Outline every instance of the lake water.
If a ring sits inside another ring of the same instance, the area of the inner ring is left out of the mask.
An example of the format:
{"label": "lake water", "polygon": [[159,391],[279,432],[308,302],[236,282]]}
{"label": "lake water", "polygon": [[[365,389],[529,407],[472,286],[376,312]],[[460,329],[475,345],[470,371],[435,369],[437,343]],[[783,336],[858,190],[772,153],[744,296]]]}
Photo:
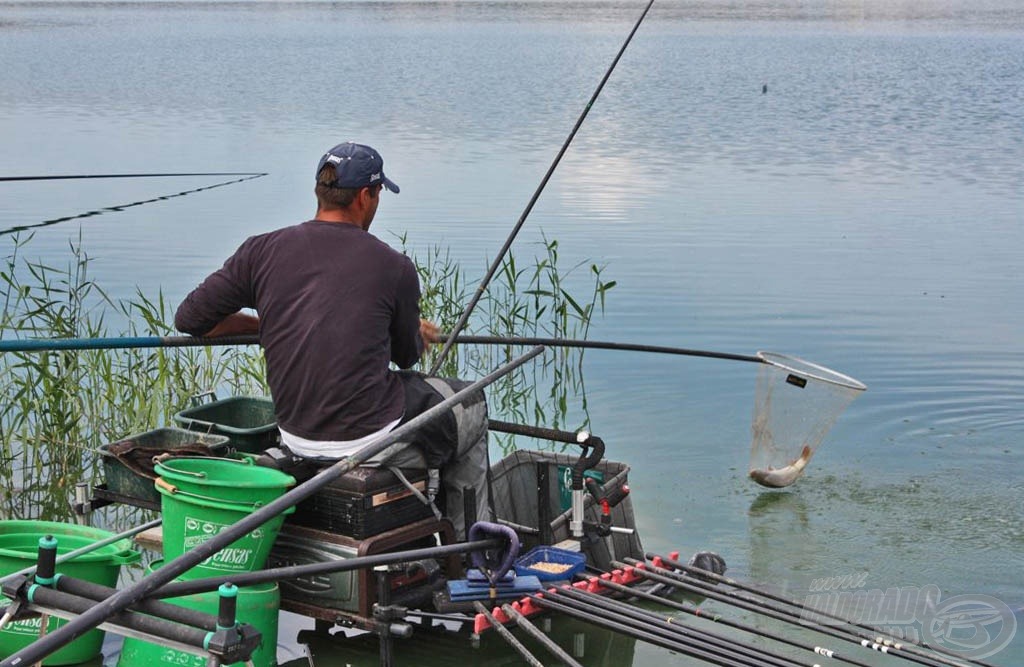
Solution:
{"label": "lake water", "polygon": [[[533,211],[515,247],[521,257],[537,252],[542,233],[558,239],[565,262],[598,262],[617,283],[591,338],[752,354],[762,348],[796,355],[852,375],[870,387],[839,420],[798,484],[776,493],[757,487],[746,477],[756,367],[731,361],[593,351],[585,356],[591,428],[609,444],[609,458],[627,461],[644,545],[654,551],[711,549],[724,555],[734,578],[762,582],[802,598],[819,578],[856,574],[870,591],[937,585],[944,596],[992,596],[1024,622],[1024,295],[1019,269],[1024,263],[1024,6],[1014,0],[763,2],[681,0],[656,3]],[[170,198],[231,179],[206,177],[0,183],[0,230],[39,225],[26,254],[60,264],[80,234],[97,282],[116,298],[159,291],[175,303],[248,235],[311,217],[313,168],[323,149],[349,138],[377,146],[402,194],[384,198],[373,230],[386,241],[405,233],[413,249],[440,243],[479,274],[499,249],[643,6],[615,1],[383,2],[0,2],[0,176],[164,172],[267,172],[263,177]],[[412,642],[401,647],[402,664],[438,664],[452,656],[474,664],[515,664],[515,656],[496,639],[475,652],[460,641]],[[590,632],[587,665],[689,665],[681,655]],[[374,644],[313,646],[317,665],[376,664]],[[1024,663],[1024,628],[989,662],[1007,667]],[[308,665],[288,623],[280,659],[290,665]],[[45,222],[161,197],[169,198],[55,224]],[[569,647],[580,627],[556,624],[555,633]],[[9,255],[13,236],[2,235],[0,250]]]}

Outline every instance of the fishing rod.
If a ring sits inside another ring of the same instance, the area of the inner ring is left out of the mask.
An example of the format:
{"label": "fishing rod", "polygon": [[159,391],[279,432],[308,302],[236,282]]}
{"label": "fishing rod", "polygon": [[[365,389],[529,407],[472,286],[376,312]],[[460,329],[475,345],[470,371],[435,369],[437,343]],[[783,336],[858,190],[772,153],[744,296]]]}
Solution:
{"label": "fishing rod", "polygon": [[485,336],[468,336],[457,336],[455,343],[462,344],[512,345],[521,346],[542,345],[548,347],[588,349],[601,349],[702,357],[760,363],[765,363],[764,359],[759,356],[736,354],[674,347],[573,339],[549,338]]}
{"label": "fishing rod", "polygon": [[[612,560],[612,566],[630,569],[636,575],[654,582],[662,583],[705,598],[722,602],[743,610],[753,612],[773,619],[791,623],[800,622],[790,614],[781,613],[763,605],[745,602],[741,599],[728,596],[709,588],[701,587],[683,581],[678,577],[671,577],[671,571],[629,565]],[[850,634],[825,626],[820,626],[804,623],[804,625],[818,632],[843,641],[864,645],[861,641]]]}
{"label": "fishing rod", "polygon": [[746,645],[733,638],[708,631],[701,630],[681,623],[672,616],[665,616],[638,608],[627,603],[577,589],[567,585],[556,589],[555,594],[559,597],[566,597],[578,603],[581,609],[593,608],[610,617],[624,619],[628,619],[639,626],[648,625],[666,636],[678,635],[694,641],[748,658],[758,660],[761,665],[779,667],[802,664],[794,659],[764,649]]}
{"label": "fishing rod", "polygon": [[491,612],[478,600],[472,604],[478,613],[482,614],[503,639],[519,654],[530,667],[545,667],[511,632],[511,631],[495,618]]}
{"label": "fishing rod", "polygon": [[[244,174],[242,178],[216,183],[212,185],[204,186],[140,201],[97,209],[78,214],[45,220],[39,223],[17,226],[0,230],[0,236],[12,234],[38,228],[45,227],[72,220],[96,216],[108,212],[121,212],[127,209],[145,204],[168,200],[174,198],[246,181],[267,175],[267,173],[253,173]],[[147,175],[139,175],[143,177]]]}
{"label": "fishing rod", "polygon": [[635,638],[650,644],[681,653],[721,667],[763,667],[763,663],[729,653],[713,647],[679,637],[668,637],[648,626],[641,626],[626,619],[599,613],[593,613],[588,609],[581,609],[579,605],[570,604],[568,600],[562,596],[546,594],[529,598],[530,602],[536,606],[560,613],[614,632]]}
{"label": "fishing rod", "polygon": [[[501,606],[502,611],[510,618],[514,620],[519,628],[536,640],[543,646],[566,667],[582,667],[582,665],[560,647],[554,640],[531,623],[525,616],[512,606],[506,603]],[[487,616],[489,621],[494,617]],[[477,602],[475,606],[481,603]]]}
{"label": "fishing rod", "polygon": [[174,336],[116,337],[49,339],[22,339],[0,340],[0,353],[7,352],[79,351],[103,349],[128,349],[219,346],[260,344],[257,335],[240,335],[211,338],[207,337]]}
{"label": "fishing rod", "polygon": [[[464,310],[452,331],[451,337],[456,337],[464,328],[469,318],[514,241],[547,184],[616,66],[653,4],[654,0],[649,1],[634,25],[576,122],[541,181],[517,222],[493,261],[469,303]],[[435,375],[455,342],[448,340],[441,349],[428,375]]]}
{"label": "fishing rod", "polygon": [[[770,600],[777,601],[818,617],[824,617],[877,634],[875,628],[823,610],[810,608],[796,600],[764,591],[731,578],[684,564],[674,559],[647,552],[644,556],[649,560],[662,563],[686,573],[701,577],[730,586],[736,589],[752,593]],[[901,649],[913,652],[920,647],[912,641],[904,639],[899,641]],[[966,660],[955,653],[941,647],[928,645],[929,650],[955,657],[961,660]],[[997,667],[980,660],[971,660],[971,663],[984,667]],[[932,657],[931,654],[921,653],[926,657]]]}
{"label": "fishing rod", "polygon": [[834,650],[787,638],[750,625],[724,618],[718,614],[702,611],[700,607],[664,598],[636,588],[623,585],[610,580],[591,576],[581,576],[580,579],[588,582],[591,587],[603,587],[615,592],[634,597],[692,615],[694,617],[776,641],[859,667],[873,667],[867,664],[845,656]]}
{"label": "fishing rod", "polygon": [[426,559],[439,559],[447,556],[502,547],[506,542],[497,538],[465,542],[356,557],[330,561],[282,567],[181,581],[170,583],[153,592],[150,598],[171,598],[216,591],[222,584],[229,583],[242,587],[310,577]]}
{"label": "fishing rod", "polygon": [[745,610],[790,623],[795,623],[829,636],[859,645],[865,648],[931,667],[962,667],[965,661],[953,662],[938,655],[932,656],[920,655],[904,650],[901,644],[884,640],[875,634],[867,635],[861,632],[817,623],[790,610],[769,603],[718,591],[713,584],[703,583],[696,577],[686,577],[674,571],[627,558],[625,563],[612,561],[613,567],[632,567],[634,573],[650,580],[670,585],[683,590]]}
{"label": "fishing rod", "polygon": [[0,176],[0,182],[60,180],[89,179],[112,179],[143,178],[213,176],[263,176],[267,173],[253,172],[196,172],[192,173],[139,173],[117,174],[91,174],[57,175],[11,176]]}
{"label": "fishing rod", "polygon": [[[259,345],[259,338],[255,335],[211,337],[176,336],[124,337],[57,339],[0,340],[0,352],[28,352],[58,350],[78,350],[191,347],[242,345]],[[487,336],[457,336],[453,339],[450,333],[442,337],[457,344],[532,346],[539,345],[558,348],[599,349],[701,357],[759,363],[766,363],[760,356],[736,354],[675,347],[573,339]]]}
{"label": "fishing rod", "polygon": [[143,578],[26,647],[0,661],[0,667],[18,667],[33,663],[44,658],[133,604],[145,598],[183,573],[286,510],[316,493],[336,479],[375,456],[385,459],[409,446],[408,435],[514,370],[544,351],[544,347],[537,347],[522,356],[506,364],[381,437],[375,439],[351,456],[341,460],[230,526]]}

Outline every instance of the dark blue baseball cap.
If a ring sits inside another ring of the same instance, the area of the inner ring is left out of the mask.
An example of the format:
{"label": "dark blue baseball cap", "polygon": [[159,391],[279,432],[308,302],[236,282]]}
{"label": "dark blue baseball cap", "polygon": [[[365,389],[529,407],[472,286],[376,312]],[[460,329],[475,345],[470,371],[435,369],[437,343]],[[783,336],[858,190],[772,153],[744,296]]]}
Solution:
{"label": "dark blue baseball cap", "polygon": [[381,184],[393,193],[399,193],[400,188],[383,174],[383,160],[379,153],[371,147],[350,142],[346,142],[333,147],[320,159],[316,173],[317,177],[326,164],[334,164],[335,180],[329,185],[340,188],[361,188]]}

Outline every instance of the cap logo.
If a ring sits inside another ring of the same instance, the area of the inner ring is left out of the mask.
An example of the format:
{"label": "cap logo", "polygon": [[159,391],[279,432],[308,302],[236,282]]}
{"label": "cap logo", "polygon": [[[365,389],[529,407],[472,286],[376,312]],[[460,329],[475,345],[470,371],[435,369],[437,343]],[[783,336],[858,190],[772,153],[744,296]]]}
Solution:
{"label": "cap logo", "polygon": [[380,180],[381,176],[380,172],[369,175],[369,180],[371,183],[375,181]]}

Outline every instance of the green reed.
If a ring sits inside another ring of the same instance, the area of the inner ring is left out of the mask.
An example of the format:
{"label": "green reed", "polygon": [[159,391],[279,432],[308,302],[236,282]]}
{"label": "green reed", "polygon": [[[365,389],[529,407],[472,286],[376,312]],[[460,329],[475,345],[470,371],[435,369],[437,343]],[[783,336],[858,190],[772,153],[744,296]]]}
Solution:
{"label": "green reed", "polygon": [[[603,279],[603,267],[585,262],[566,268],[560,262],[557,240],[544,238],[538,254],[525,263],[520,263],[514,254],[509,253],[482,297],[464,333],[478,335],[586,339],[594,313],[604,310],[606,293],[617,283]],[[522,367],[495,383],[488,391],[489,413],[504,420],[553,428],[565,428],[577,408],[581,416],[571,427],[582,429],[588,422],[583,370],[583,349],[552,348],[535,363]],[[447,249],[434,245],[423,256],[411,255],[420,272],[423,315],[448,331],[457,322],[479,279],[467,280],[465,268],[453,260]],[[522,346],[456,346],[439,371],[440,375],[476,377],[512,360],[526,351]],[[516,447],[514,437],[499,435],[499,442],[506,452]],[[429,368],[440,346],[436,346],[422,363]]]}
{"label": "green reed", "polygon": [[[101,445],[172,423],[175,414],[190,405],[193,398],[212,389],[224,395],[268,395],[262,351],[253,345],[221,348],[151,348],[116,350],[54,351],[0,354],[0,516],[64,520],[72,517],[68,501],[75,482],[103,482],[97,451]],[[9,254],[0,261],[0,338],[84,338],[173,335],[173,305],[166,302],[162,291],[150,296],[139,291],[130,299],[112,299],[89,276],[90,259],[78,239],[70,242],[67,258],[58,264],[26,259],[32,236],[16,238]],[[467,334],[585,338],[595,311],[603,309],[605,294],[616,283],[603,281],[601,267],[578,265],[566,270],[559,265],[557,240],[545,240],[541,254],[522,266],[510,255],[470,322]],[[571,412],[580,409],[584,426],[586,409],[582,370],[582,351],[550,350],[539,363],[513,374],[488,390],[492,416],[522,423],[562,427]],[[446,329],[456,321],[475,284],[445,249],[435,247],[414,258],[423,282],[423,315]],[[522,348],[491,346],[459,346],[445,362],[443,375],[474,378],[521,354]],[[570,294],[569,281],[575,286],[586,268],[586,299]],[[499,441],[506,450],[515,446],[511,438]],[[115,332],[106,320],[125,323]],[[421,362],[425,370],[433,357]]]}
{"label": "green reed", "polygon": [[[203,348],[54,351],[0,354],[0,476],[4,481],[0,490],[0,516],[69,518],[69,490],[77,481],[100,481],[98,447],[130,435],[172,423],[174,414],[189,405],[190,398],[214,386],[239,393],[265,394],[261,356],[257,349],[234,348],[224,351]],[[132,300],[112,300],[88,277],[89,258],[78,241],[70,242],[67,262],[58,266],[22,258],[31,236],[16,240],[12,251],[0,263],[0,338],[91,338],[112,336],[105,320],[113,315],[128,322],[127,329],[112,335],[152,336],[171,335],[172,312],[161,293],[151,299],[140,293]]]}

